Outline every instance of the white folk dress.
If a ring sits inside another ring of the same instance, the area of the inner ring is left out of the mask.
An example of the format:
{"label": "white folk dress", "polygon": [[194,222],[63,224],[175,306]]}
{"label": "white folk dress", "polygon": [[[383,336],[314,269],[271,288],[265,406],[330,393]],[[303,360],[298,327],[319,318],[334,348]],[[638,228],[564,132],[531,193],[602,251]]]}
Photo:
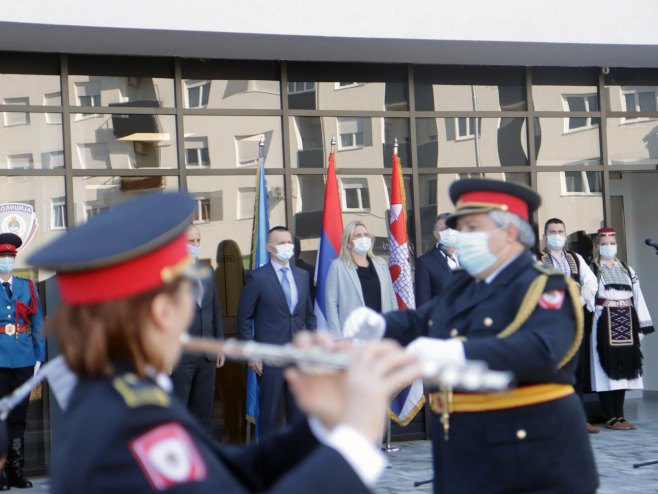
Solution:
{"label": "white folk dress", "polygon": [[[640,333],[648,333],[653,332],[653,324],[639,284],[639,280],[634,270],[629,266],[630,277],[620,262],[616,261],[611,267],[604,264],[599,264],[598,288],[597,299],[618,300],[628,300],[632,298],[633,303],[640,325]],[[613,380],[606,374],[601,365],[597,349],[597,335],[598,322],[605,308],[597,303],[592,323],[592,337],[590,341],[591,371],[591,383],[592,391],[601,392],[628,389],[643,389],[643,380],[641,376],[635,379],[623,379]],[[612,270],[614,277],[620,280],[623,279],[628,286],[632,286],[632,291],[613,288],[606,288],[602,270]]]}

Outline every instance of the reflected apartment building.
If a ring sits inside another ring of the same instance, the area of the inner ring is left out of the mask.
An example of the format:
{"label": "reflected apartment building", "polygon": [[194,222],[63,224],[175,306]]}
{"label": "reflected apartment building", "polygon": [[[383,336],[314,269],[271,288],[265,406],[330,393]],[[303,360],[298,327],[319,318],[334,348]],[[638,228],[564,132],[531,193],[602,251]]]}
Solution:
{"label": "reflected apartment building", "polygon": [[[226,261],[219,249],[223,241],[234,240],[244,266],[248,265],[261,138],[266,177],[270,226],[286,224],[300,241],[302,260],[314,266],[320,233],[326,168],[334,137],[343,222],[361,219],[376,237],[375,253],[387,256],[387,222],[394,141],[398,141],[406,192],[412,260],[433,247],[433,220],[437,213],[452,210],[447,188],[461,177],[486,177],[526,184],[542,194],[543,203],[534,219],[540,230],[547,218],[562,217],[571,233],[570,246],[589,256],[589,237],[605,224],[619,229],[620,255],[638,270],[649,306],[658,308],[658,265],[642,240],[658,237],[654,198],[658,185],[658,68],[658,36],[650,26],[619,30],[618,25],[650,24],[651,15],[637,16],[610,6],[587,9],[584,3],[562,5],[597,29],[576,29],[555,18],[556,5],[537,5],[531,30],[527,30],[527,2],[511,0],[503,18],[488,1],[430,6],[392,1],[351,3],[341,0],[323,15],[284,8],[276,2],[256,2],[261,14],[256,19],[244,4],[221,12],[194,0],[182,12],[175,2],[144,0],[140,6],[149,16],[129,16],[109,4],[98,5],[92,19],[87,9],[67,8],[66,20],[53,11],[36,20],[27,3],[7,9],[0,30],[0,204],[21,203],[34,208],[39,224],[33,239],[17,261],[18,270],[39,282],[45,301],[51,302],[51,272],[36,272],[22,262],[32,250],[124,198],[152,190],[187,190],[198,201],[194,220],[202,234],[201,257],[216,268]],[[242,369],[237,365],[218,373],[215,431],[217,439],[239,442],[245,434]],[[58,411],[46,392],[38,392],[30,409],[28,466],[38,473],[47,466]],[[658,341],[645,340],[647,393],[658,392]],[[228,336],[235,332],[235,303],[241,287],[238,279],[221,288]],[[345,16],[362,16],[367,8],[367,23],[345,23]],[[658,15],[658,6],[643,5]],[[422,433],[422,423],[410,435]]]}

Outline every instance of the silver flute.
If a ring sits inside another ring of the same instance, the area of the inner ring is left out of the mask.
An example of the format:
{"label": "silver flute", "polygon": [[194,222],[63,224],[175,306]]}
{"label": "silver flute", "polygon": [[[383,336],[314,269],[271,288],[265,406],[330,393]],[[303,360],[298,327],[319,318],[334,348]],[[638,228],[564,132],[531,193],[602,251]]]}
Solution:
{"label": "silver flute", "polygon": [[[191,353],[204,353],[223,354],[228,360],[249,361],[260,361],[272,366],[280,367],[295,364],[305,372],[320,373],[331,373],[346,369],[351,361],[353,351],[358,351],[358,345],[347,351],[330,352],[317,347],[302,349],[291,344],[279,345],[260,343],[253,341],[239,341],[232,338],[222,341],[205,338],[194,337],[184,334],[181,338],[184,350]],[[423,362],[423,381],[430,385],[465,391],[502,391],[510,388],[513,382],[512,372],[490,370],[485,362],[468,360],[460,365],[448,364],[442,365],[440,361]]]}

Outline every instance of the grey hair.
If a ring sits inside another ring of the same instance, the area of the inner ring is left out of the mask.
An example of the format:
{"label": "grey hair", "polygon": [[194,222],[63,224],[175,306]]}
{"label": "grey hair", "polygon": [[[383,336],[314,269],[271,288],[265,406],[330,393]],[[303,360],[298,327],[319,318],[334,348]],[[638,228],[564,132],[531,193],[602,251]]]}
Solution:
{"label": "grey hair", "polygon": [[434,221],[434,227],[436,227],[436,224],[441,220],[447,220],[447,218],[452,214],[448,212],[444,212],[437,215]]}
{"label": "grey hair", "polygon": [[535,233],[529,223],[513,213],[497,210],[493,210],[488,213],[488,215],[501,229],[511,225],[515,226],[518,231],[518,241],[526,247],[530,248],[534,246],[536,238]]}

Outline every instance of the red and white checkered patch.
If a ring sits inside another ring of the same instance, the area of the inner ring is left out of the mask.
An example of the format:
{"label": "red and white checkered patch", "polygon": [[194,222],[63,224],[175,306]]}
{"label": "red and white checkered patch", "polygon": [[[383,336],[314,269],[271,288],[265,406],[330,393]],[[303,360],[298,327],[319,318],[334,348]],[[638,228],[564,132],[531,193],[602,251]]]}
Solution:
{"label": "red and white checkered patch", "polygon": [[162,491],[176,485],[203,480],[207,477],[207,468],[203,459],[188,433],[179,423],[172,422],[158,426],[131,441],[130,448],[133,454],[138,461],[149,482],[154,489]]}
{"label": "red and white checkered patch", "polygon": [[551,309],[556,310],[561,308],[563,304],[565,295],[565,290],[554,290],[543,293],[538,302],[539,307],[546,309]]}

